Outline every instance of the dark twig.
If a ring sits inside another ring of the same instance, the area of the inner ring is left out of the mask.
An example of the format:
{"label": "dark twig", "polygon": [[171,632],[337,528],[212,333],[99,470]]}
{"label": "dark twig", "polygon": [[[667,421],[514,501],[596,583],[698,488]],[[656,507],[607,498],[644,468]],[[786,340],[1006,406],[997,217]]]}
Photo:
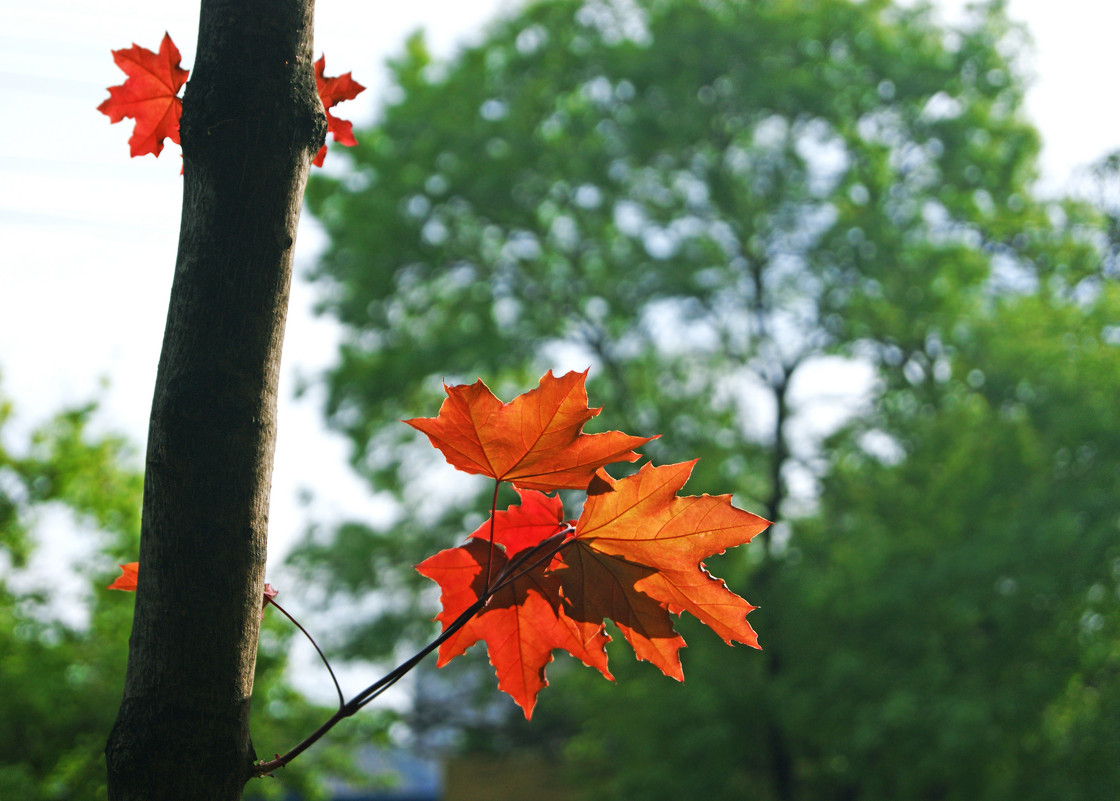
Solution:
{"label": "dark twig", "polygon": [[485,604],[489,600],[489,596],[477,601],[466,610],[438,637],[414,655],[358,694],[345,704],[317,729],[289,751],[271,760],[256,762],[253,772],[254,776],[263,776],[278,768],[283,767],[316,742],[340,721],[351,716],[394,684],[418,664],[425,657],[465,625]]}
{"label": "dark twig", "polygon": [[[340,721],[353,715],[400,680],[429,654],[449,639],[486,606],[493,595],[530,571],[546,563],[570,541],[567,537],[572,531],[570,524],[532,548],[526,550],[504,568],[495,579],[493,587],[484,590],[483,595],[466,609],[436,638],[413,655],[348,701],[340,704],[340,708],[315,731],[286,753],[271,760],[256,762],[253,772],[254,776],[263,776],[278,768],[283,767],[320,739]],[[303,631],[303,627],[278,605],[273,603]]]}
{"label": "dark twig", "polygon": [[266,602],[274,606],[297,627],[314,647],[330,675],[335,687],[339,700],[340,709],[345,705],[345,698],[335,674],[329,662],[315,640],[305,628],[289,613],[271,597],[266,595],[265,598]]}

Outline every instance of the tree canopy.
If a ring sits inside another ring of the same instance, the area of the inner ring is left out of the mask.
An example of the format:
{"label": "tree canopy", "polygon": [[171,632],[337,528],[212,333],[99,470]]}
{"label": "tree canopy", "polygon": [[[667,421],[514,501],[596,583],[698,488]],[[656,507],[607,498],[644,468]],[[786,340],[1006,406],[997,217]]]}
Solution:
{"label": "tree canopy", "polygon": [[[418,36],[392,65],[397,86],[376,125],[361,135],[346,175],[313,181],[307,199],[331,240],[316,270],[324,308],[347,332],[328,382],[328,418],[353,439],[355,468],[399,503],[392,526],[356,522],[313,535],[295,557],[342,596],[381,592],[378,614],[349,625],[349,653],[377,656],[389,643],[430,632],[414,603],[419,581],[405,568],[478,524],[474,485],[439,509],[430,502],[435,474],[399,420],[432,407],[442,384],[483,377],[500,393],[553,366],[592,367],[588,394],[605,408],[602,427],[665,436],[645,449],[659,462],[701,454],[690,491],[735,492],[744,505],[778,522],[756,550],[713,567],[750,601],[765,653],[714,652],[700,633],[689,639],[685,686],[658,685],[647,665],[620,669],[618,686],[594,687],[566,674],[537,714],[554,722],[572,767],[595,798],[1046,798],[1063,781],[1087,798],[1115,780],[1116,739],[1098,735],[1116,702],[1115,501],[1120,460],[1106,403],[1118,359],[1113,275],[1101,267],[1105,228],[1091,208],[1034,196],[1038,134],[1021,113],[1024,79],[1013,56],[1024,36],[992,2],[955,29],[936,25],[928,8],[843,0],[685,3],[537,2],[491,27],[484,41],[446,64],[432,61]],[[821,418],[838,393],[850,401],[845,424]],[[1076,482],[1074,469],[1091,471],[1095,482]]]}

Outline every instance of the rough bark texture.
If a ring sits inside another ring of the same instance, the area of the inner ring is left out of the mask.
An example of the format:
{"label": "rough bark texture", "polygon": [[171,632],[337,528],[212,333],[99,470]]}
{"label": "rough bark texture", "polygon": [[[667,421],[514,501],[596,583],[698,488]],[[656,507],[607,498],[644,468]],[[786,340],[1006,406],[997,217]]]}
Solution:
{"label": "rough bark texture", "polygon": [[151,416],[146,469],[139,582],[124,698],[106,750],[112,800],[239,799],[254,757],[247,727],[263,587],[278,375],[296,229],[309,163],[325,134],[325,120],[315,88],[312,45],[312,0],[202,0],[197,59],[185,94],[181,133],[184,156],[184,195],[179,250]]}

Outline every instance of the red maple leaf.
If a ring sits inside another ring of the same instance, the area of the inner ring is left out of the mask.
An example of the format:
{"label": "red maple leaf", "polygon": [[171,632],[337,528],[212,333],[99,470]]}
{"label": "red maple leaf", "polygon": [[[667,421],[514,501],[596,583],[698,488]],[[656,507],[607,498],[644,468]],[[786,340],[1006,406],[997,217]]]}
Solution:
{"label": "red maple leaf", "polygon": [[131,563],[119,565],[123,574],[113,581],[107,588],[116,590],[127,591],[136,591],[137,587],[138,568],[139,562],[131,562]]}
{"label": "red maple leaf", "polygon": [[125,117],[133,118],[136,122],[129,141],[131,157],[151,153],[158,157],[163,148],[164,138],[179,144],[179,124],[182,111],[182,101],[177,95],[190,73],[180,67],[180,53],[166,32],[158,54],[134,44],[131,48],[112,51],[114,62],[129,76],[123,85],[108,88],[111,97],[98,106],[98,110],[110,117],[111,123],[117,123]]}
{"label": "red maple leaf", "polygon": [[512,580],[492,595],[487,605],[440,646],[437,667],[442,666],[479,641],[484,641],[499,681],[498,688],[510,695],[530,718],[539,690],[546,686],[545,667],[552,659],[552,651],[560,648],[614,680],[608,670],[605,646],[609,638],[601,621],[579,621],[566,614],[561,601],[559,580],[531,561],[519,567],[516,562],[547,539],[571,529],[562,520],[562,501],[533,491],[522,492],[522,503],[493,515],[493,540],[497,548],[490,554],[491,521],[485,522],[466,545],[445,550],[417,565],[417,571],[441,585],[442,612],[437,618],[445,629],[484,594],[487,565],[499,576],[512,565]]}
{"label": "red maple leaf", "polygon": [[514,483],[517,487],[547,491],[563,488],[585,489],[599,467],[619,461],[634,461],[640,457],[633,450],[654,438],[631,436],[616,431],[599,434],[582,434],[582,427],[601,410],[588,408],[585,386],[586,373],[571,372],[556,379],[550,370],[540,381],[539,387],[503,404],[480,379],[475,384],[445,387],[448,398],[443,402],[438,416],[404,421],[427,435],[434,447],[442,451],[448,462],[460,470]]}
{"label": "red maple leaf", "polygon": [[493,554],[484,540],[491,536],[491,521],[481,525],[466,545],[442,551],[419,565],[418,570],[441,585],[443,610],[437,618],[446,629],[485,593],[488,564],[497,589],[484,608],[440,646],[438,667],[483,640],[499,679],[499,688],[511,695],[529,717],[540,689],[547,684],[543,673],[554,649],[562,648],[610,678],[603,649],[607,639],[603,620],[612,619],[640,659],[650,661],[671,677],[684,680],[678,652],[686,643],[674,629],[671,616],[686,610],[714,629],[726,642],[738,641],[757,647],[757,636],[744,618],[754,608],[706,572],[701,560],[748,541],[769,524],[764,519],[730,506],[730,496],[676,496],[695,462],[657,467],[647,465],[635,475],[616,482],[600,470],[578,522],[564,524],[561,501],[533,491],[521,491],[522,503],[493,515]]}
{"label": "red maple leaf", "polygon": [[[325,54],[314,64],[317,89],[326,114],[328,129],[338,143],[347,146],[355,146],[357,142],[352,133],[353,123],[340,119],[331,114],[330,109],[340,102],[353,99],[366,88],[353,80],[350,71],[338,77],[324,77]],[[322,166],[327,152],[325,143],[318,152],[312,163],[317,166]]]}

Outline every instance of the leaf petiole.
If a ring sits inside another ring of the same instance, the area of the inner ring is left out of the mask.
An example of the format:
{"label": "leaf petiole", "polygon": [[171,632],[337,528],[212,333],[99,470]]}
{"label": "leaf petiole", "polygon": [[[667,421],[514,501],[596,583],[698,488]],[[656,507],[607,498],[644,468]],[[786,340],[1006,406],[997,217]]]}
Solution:
{"label": "leaf petiole", "polygon": [[493,560],[495,523],[497,508],[498,495],[501,483],[501,479],[495,479],[495,483],[490,511],[490,523],[489,528],[486,573],[486,579],[484,585],[484,596],[491,594],[491,572]]}

